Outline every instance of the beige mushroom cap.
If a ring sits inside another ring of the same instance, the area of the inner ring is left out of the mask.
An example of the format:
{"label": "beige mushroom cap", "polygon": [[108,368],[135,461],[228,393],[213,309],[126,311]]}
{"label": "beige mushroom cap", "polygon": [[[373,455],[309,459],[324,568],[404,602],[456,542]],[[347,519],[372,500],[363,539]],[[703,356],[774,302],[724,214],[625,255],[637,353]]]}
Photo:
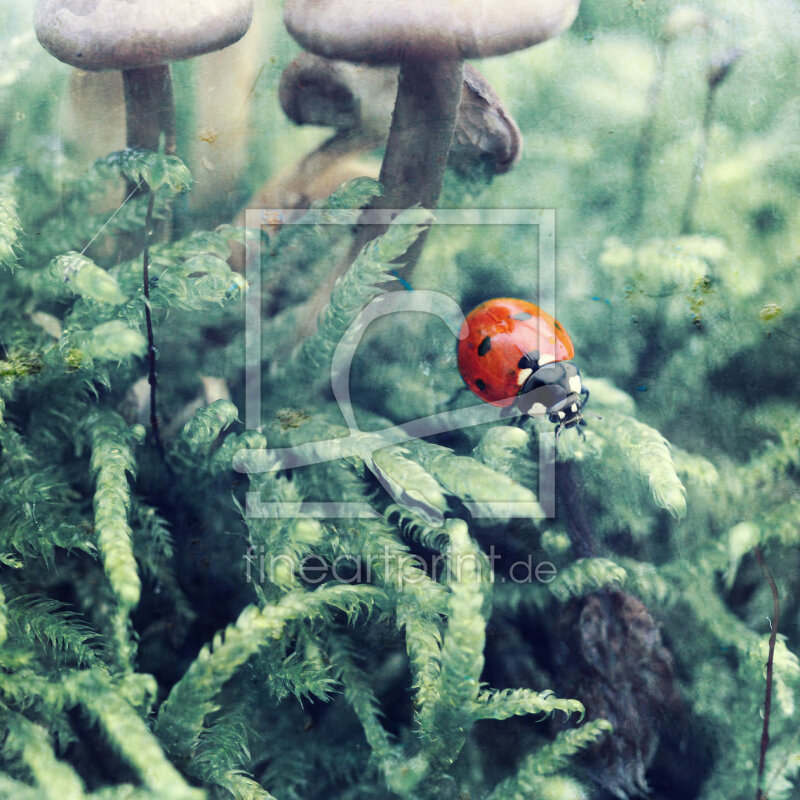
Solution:
{"label": "beige mushroom cap", "polygon": [[291,35],[306,49],[327,57],[359,62],[398,63],[407,59],[460,59],[500,55],[529,47],[559,34],[572,25],[581,0],[393,0],[285,0],[284,21]]}
{"label": "beige mushroom cap", "polygon": [[39,0],[35,12],[35,30],[40,43],[54,56],[64,62],[86,70],[127,69],[152,67],[222,49],[242,37],[250,25],[253,11],[253,0]]}

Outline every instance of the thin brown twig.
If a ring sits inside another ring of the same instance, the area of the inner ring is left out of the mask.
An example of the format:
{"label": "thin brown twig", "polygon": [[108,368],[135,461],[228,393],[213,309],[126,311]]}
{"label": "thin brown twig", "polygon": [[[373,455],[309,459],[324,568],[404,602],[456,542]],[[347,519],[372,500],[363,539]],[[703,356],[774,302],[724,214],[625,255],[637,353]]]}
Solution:
{"label": "thin brown twig", "polygon": [[156,352],[150,304],[150,293],[149,272],[150,256],[149,252],[152,233],[152,221],[155,198],[155,192],[150,188],[145,224],[145,235],[143,253],[143,286],[145,302],[145,314],[148,344],[149,375],[148,380],[150,387],[150,423],[156,447],[163,458],[165,453],[159,430],[156,399],[157,389]]}
{"label": "thin brown twig", "polygon": [[760,755],[757,779],[757,789],[756,800],[767,800],[767,795],[762,789],[766,755],[769,744],[769,726],[771,707],[774,664],[774,654],[777,638],[777,633],[780,616],[780,605],[777,587],[764,559],[763,555],[759,547],[755,547],[754,552],[755,557],[765,575],[773,596],[773,616],[766,669],[766,682],[764,714],[760,747]]}

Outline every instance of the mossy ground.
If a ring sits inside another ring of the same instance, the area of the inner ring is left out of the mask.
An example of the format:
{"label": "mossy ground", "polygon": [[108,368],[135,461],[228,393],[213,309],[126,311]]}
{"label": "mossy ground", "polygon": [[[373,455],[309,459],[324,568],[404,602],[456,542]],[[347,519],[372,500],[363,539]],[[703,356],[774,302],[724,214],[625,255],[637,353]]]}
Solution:
{"label": "mossy ground", "polygon": [[[781,597],[764,788],[770,800],[796,796],[800,746],[796,732],[800,430],[797,415],[800,223],[796,46],[800,17],[790,0],[706,2],[664,37],[671,2],[585,0],[574,28],[553,42],[480,65],[521,126],[526,152],[516,170],[489,183],[446,177],[443,208],[556,209],[556,313],[576,344],[576,361],[592,393],[584,437],[566,430],[558,442],[556,517],[500,518],[503,502],[539,502],[539,444],[552,425],[480,425],[347,458],[325,441],[349,434],[329,387],[331,359],[343,332],[383,290],[402,290],[390,274],[428,218],[413,211],[362,253],[333,293],[317,332],[297,347],[309,299],[347,248],[346,227],[294,226],[262,232],[261,431],[245,430],[243,232],[238,213],[261,185],[323,140],[326,131],[295,129],[281,114],[275,94],[281,70],[297,50],[280,23],[279,8],[260,8],[258,58],[245,105],[230,109],[220,130],[200,129],[203,72],[194,61],[175,66],[179,160],[148,153],[97,153],[104,117],[69,118],[69,70],[39,48],[22,7],[0,9],[0,333],[0,718],[2,729],[0,796],[12,798],[486,798],[600,798],[644,790],[663,800],[730,800],[755,794],[774,597],[753,552],[762,551]],[[350,384],[356,418],[364,432],[475,403],[457,375],[454,336],[430,315],[398,314],[375,323],[355,354]],[[466,310],[490,296],[536,297],[538,238],[529,226],[433,226],[411,280],[413,289],[445,292]],[[148,428],[146,334],[141,276],[147,193],[119,207],[123,185],[140,178],[160,186],[153,208],[161,224],[150,267],[163,454]],[[377,516],[362,519],[260,518],[247,513],[248,491],[262,502],[347,501],[371,505]],[[233,470],[236,453],[311,443],[330,459],[312,467],[247,475]],[[345,185],[317,211],[362,207],[379,187],[366,178]],[[742,52],[715,90],[709,115],[709,68],[737,49]],[[515,580],[511,565],[547,562],[555,580]],[[391,501],[370,468],[389,478],[400,496],[433,510],[428,516]],[[226,157],[238,146],[247,167],[225,175]]]}

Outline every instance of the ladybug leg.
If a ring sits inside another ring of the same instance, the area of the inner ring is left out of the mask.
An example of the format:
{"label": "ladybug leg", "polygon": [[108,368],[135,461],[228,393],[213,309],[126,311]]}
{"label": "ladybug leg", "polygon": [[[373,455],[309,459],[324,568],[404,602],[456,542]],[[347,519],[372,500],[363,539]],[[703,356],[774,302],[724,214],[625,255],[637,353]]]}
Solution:
{"label": "ladybug leg", "polygon": [[[581,411],[585,406],[588,401],[590,393],[588,389],[583,386],[580,394],[582,399],[581,406]],[[600,420],[602,420],[602,416],[593,414],[594,415],[589,415],[589,418]],[[582,416],[578,426],[585,426],[588,424]],[[579,428],[579,432],[583,435],[583,431]]]}

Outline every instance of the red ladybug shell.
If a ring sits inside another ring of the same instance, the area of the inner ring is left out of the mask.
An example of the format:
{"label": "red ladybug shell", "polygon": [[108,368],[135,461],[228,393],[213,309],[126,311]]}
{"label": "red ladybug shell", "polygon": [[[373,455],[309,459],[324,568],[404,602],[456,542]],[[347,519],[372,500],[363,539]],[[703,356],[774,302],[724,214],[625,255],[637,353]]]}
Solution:
{"label": "red ladybug shell", "polygon": [[459,371],[471,391],[485,401],[497,406],[510,406],[521,389],[520,374],[520,359],[530,353],[540,353],[538,363],[542,365],[555,361],[568,361],[574,357],[574,347],[569,336],[560,323],[533,303],[513,298],[496,298],[484,302],[468,314],[460,335],[467,329],[467,336],[459,341],[457,354]]}

